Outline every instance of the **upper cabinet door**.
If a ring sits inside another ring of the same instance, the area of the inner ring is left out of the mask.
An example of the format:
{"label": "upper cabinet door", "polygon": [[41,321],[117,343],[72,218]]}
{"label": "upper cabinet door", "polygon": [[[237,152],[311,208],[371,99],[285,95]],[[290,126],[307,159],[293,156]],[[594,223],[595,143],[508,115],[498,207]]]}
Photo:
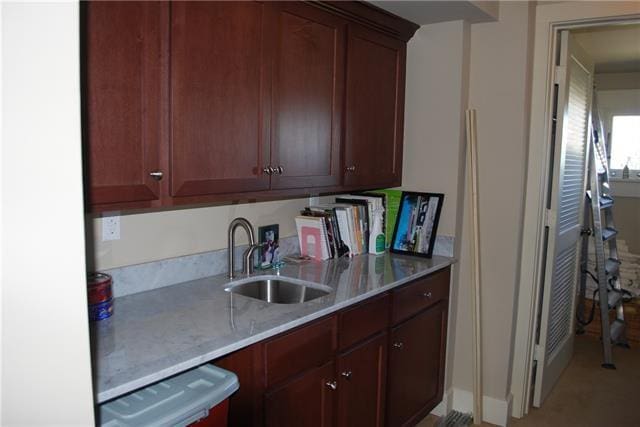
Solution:
{"label": "upper cabinet door", "polygon": [[347,80],[345,162],[344,184],[348,187],[356,186],[366,188],[400,185],[401,181],[404,97],[406,44],[403,42],[355,24],[350,24],[347,51]]}
{"label": "upper cabinet door", "polygon": [[269,106],[270,74],[265,36],[267,32],[266,5],[258,2],[172,2],[171,7],[171,114],[170,127],[171,195],[177,197],[264,190],[269,188],[269,176],[262,170],[269,162]]}
{"label": "upper cabinet door", "polygon": [[294,188],[329,186],[339,185],[341,177],[340,162],[341,121],[344,87],[344,54],[346,22],[340,18],[309,5],[291,2],[273,4],[275,11],[275,44],[273,66],[274,77],[273,84],[272,166],[277,170],[272,179],[272,188]]}
{"label": "upper cabinet door", "polygon": [[159,155],[161,119],[161,98],[162,80],[161,76],[162,58],[161,45],[162,5],[154,2],[86,2],[84,6],[85,38],[84,101],[84,116],[85,155],[89,189],[88,193],[90,205],[152,201],[159,198],[160,190],[159,182],[149,174],[160,171]]}

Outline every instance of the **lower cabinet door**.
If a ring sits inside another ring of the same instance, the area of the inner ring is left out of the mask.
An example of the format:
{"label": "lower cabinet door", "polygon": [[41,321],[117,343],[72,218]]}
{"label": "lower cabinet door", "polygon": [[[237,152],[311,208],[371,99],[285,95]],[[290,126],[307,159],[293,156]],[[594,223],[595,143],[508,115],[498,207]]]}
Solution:
{"label": "lower cabinet door", "polygon": [[339,390],[338,399],[338,426],[351,427],[361,426],[366,427],[384,426],[384,415],[387,344],[387,334],[385,333],[341,355],[338,359]]}
{"label": "lower cabinet door", "polygon": [[390,340],[387,405],[387,426],[400,426],[414,423],[427,414],[442,398],[447,311],[446,300],[441,302],[392,329]]}
{"label": "lower cabinet door", "polygon": [[334,408],[334,402],[338,391],[338,387],[335,377],[335,370],[334,363],[330,362],[320,367],[309,370],[278,388],[266,394],[265,403],[266,425],[275,427],[296,426],[333,426]]}

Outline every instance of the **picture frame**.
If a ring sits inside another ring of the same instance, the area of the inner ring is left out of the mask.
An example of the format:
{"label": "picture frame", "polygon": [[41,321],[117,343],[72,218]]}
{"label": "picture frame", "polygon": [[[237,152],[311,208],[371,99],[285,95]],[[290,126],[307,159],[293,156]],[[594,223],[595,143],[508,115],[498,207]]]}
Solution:
{"label": "picture frame", "polygon": [[390,247],[389,252],[431,258],[435,242],[439,220],[444,200],[444,194],[440,193],[406,192],[402,191],[397,218]]}
{"label": "picture frame", "polygon": [[257,265],[260,267],[265,268],[269,267],[275,263],[279,262],[280,255],[279,244],[279,224],[271,224],[273,225],[263,226],[258,228],[258,241],[260,246],[259,253],[259,259]]}

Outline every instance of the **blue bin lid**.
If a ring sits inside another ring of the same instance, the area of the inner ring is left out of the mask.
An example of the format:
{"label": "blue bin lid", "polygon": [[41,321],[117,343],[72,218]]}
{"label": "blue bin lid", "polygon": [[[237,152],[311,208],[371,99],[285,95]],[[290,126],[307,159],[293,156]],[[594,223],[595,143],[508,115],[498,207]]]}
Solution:
{"label": "blue bin lid", "polygon": [[210,409],[226,399],[239,388],[237,376],[233,373],[209,364],[199,367],[167,379],[103,404],[99,408],[99,425],[106,427],[171,426],[186,426],[206,416]]}

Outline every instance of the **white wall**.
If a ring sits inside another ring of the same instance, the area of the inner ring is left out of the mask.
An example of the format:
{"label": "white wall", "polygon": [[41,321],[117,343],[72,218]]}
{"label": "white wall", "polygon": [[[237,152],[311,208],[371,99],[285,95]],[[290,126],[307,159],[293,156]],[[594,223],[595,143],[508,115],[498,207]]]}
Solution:
{"label": "white wall", "polygon": [[2,3],[2,218],[2,412],[0,424],[7,426],[83,426],[94,425],[85,276],[81,159],[79,65],[79,10],[77,2],[52,4],[18,3]]}
{"label": "white wall", "polygon": [[[465,147],[464,142],[464,111],[468,96],[469,24],[460,21],[423,25],[408,43],[407,53],[403,181],[403,189],[415,191],[440,192],[446,194],[438,234],[459,236],[462,223],[462,200],[464,184]],[[457,331],[456,321],[458,286],[458,266],[454,264],[450,299],[449,332],[447,347],[447,369],[445,381],[445,391],[450,388],[454,369],[453,360],[455,352],[454,344]],[[458,240],[453,252],[459,257],[460,245]],[[468,328],[468,324],[461,327]]]}
{"label": "white wall", "polygon": [[[530,71],[532,52],[534,4],[522,2],[502,2],[500,9],[500,20],[495,23],[475,24],[471,26],[471,53],[469,107],[477,110],[477,129],[481,258],[483,365],[483,392],[486,397],[509,401],[510,370],[522,227],[526,157],[528,143],[530,88]],[[471,364],[471,327],[457,335],[454,386],[469,390],[471,385],[468,368]],[[469,222],[465,221],[465,230],[461,263],[461,292],[458,310],[461,317],[458,321],[470,325],[470,286],[463,286],[469,279],[470,241],[467,231]]]}
{"label": "white wall", "polygon": [[530,71],[532,52],[534,5],[523,2],[501,2],[499,22],[468,25],[459,21],[423,26],[408,44],[407,86],[403,188],[444,192],[446,196],[440,232],[457,236],[456,255],[460,261],[455,267],[452,287],[446,388],[449,392],[449,407],[470,412],[472,383],[472,325],[470,299],[470,255],[467,200],[464,196],[465,168],[464,110],[468,107],[477,109],[482,286],[484,407],[486,421],[505,425],[509,416],[509,388],[515,307],[521,239],[530,93]]}

